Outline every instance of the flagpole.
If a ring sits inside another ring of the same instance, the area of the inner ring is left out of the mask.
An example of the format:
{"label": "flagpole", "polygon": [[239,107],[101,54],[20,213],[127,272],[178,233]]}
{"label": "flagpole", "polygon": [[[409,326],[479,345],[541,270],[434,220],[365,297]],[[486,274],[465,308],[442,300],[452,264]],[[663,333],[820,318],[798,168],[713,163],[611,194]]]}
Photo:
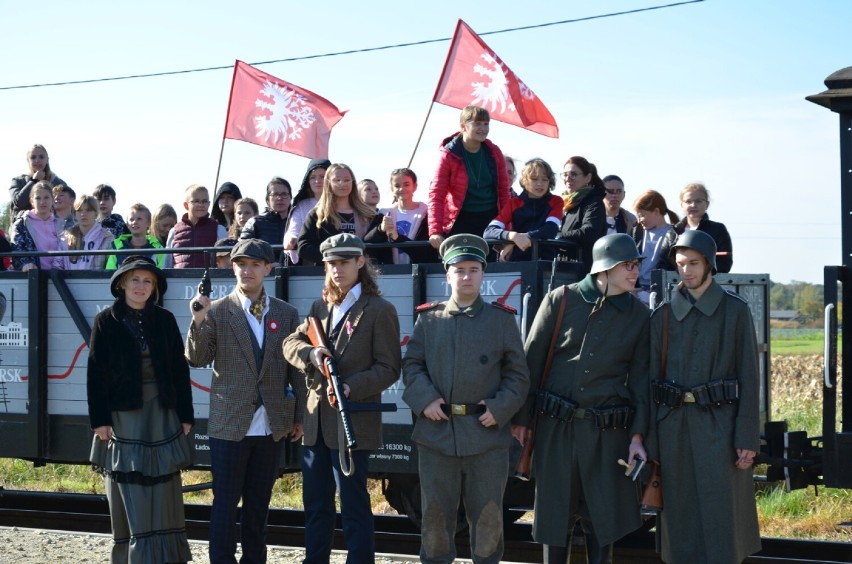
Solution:
{"label": "flagpole", "polygon": [[214,193],[219,185],[219,179],[223,157],[224,147],[230,116],[231,107],[238,68],[240,61],[236,59],[234,67],[234,73],[232,79],[232,85],[229,94],[229,98],[223,135],[218,162],[215,182],[213,188]]}
{"label": "flagpole", "polygon": [[423,134],[430,115],[435,102],[434,103],[434,99],[430,104],[427,114],[420,132],[416,143],[410,159],[408,163],[408,168],[410,168],[417,150],[422,139]]}

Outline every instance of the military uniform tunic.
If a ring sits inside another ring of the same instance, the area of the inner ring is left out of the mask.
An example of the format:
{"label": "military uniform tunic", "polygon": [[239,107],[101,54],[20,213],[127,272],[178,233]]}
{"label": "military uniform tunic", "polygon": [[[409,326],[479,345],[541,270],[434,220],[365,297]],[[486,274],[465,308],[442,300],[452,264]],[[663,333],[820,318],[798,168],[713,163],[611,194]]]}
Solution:
{"label": "military uniform tunic", "polygon": [[[760,550],[760,543],[752,471],[735,467],[737,448],[759,451],[759,377],[757,348],[753,321],[748,306],[740,297],[726,292],[714,281],[694,305],[681,291],[675,292],[671,301],[668,324],[668,345],[665,378],[687,388],[692,388],[719,379],[737,379],[739,383],[739,403],[703,409],[695,404],[685,404],[677,410],[661,405],[652,412],[657,436],[647,446],[650,456],[660,458],[664,508],[661,514],[662,559],[670,563],[735,563]],[[660,378],[663,319],[661,306],[652,315],[651,378]]]}
{"label": "military uniform tunic", "polygon": [[577,403],[580,409],[630,404],[635,412],[629,429],[599,430],[593,418],[564,422],[545,416],[538,417],[532,470],[536,481],[535,517],[532,537],[539,543],[565,547],[574,519],[572,514],[583,500],[600,545],[607,545],[641,526],[637,488],[617,463],[619,458],[626,459],[633,434],[646,435],[649,411],[648,338],[649,309],[629,293],[603,299],[596,286],[593,275],[589,275],[577,284],[556,289],[546,295],[536,315],[525,344],[532,385],[527,403],[516,418],[516,423],[528,426],[543,373],[561,299],[567,287],[567,303],[545,389]]}

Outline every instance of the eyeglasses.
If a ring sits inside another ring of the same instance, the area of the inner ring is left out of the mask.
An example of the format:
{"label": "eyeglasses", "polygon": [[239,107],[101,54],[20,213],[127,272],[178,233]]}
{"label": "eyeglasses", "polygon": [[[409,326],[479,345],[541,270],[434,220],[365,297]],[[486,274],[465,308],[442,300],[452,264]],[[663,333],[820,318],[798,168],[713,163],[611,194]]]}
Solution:
{"label": "eyeglasses", "polygon": [[703,205],[707,203],[707,199],[693,199],[695,200],[689,199],[691,200],[685,200],[682,202],[686,205]]}
{"label": "eyeglasses", "polygon": [[562,176],[563,180],[572,179],[576,179],[577,177],[582,175],[582,173],[577,173],[579,172],[571,171],[573,172],[563,173]]}
{"label": "eyeglasses", "polygon": [[605,190],[608,195],[619,195],[625,193],[624,189],[605,189]]}
{"label": "eyeglasses", "polygon": [[190,200],[190,203],[194,205],[207,205],[211,202],[207,199],[201,200],[192,199],[194,200]]}
{"label": "eyeglasses", "polygon": [[280,192],[274,192],[270,194],[270,197],[274,199],[290,199],[291,197],[292,196],[288,193]]}
{"label": "eyeglasses", "polygon": [[635,270],[639,267],[640,263],[640,261],[632,261],[628,262],[624,262],[619,264],[624,267],[626,271],[631,272]]}

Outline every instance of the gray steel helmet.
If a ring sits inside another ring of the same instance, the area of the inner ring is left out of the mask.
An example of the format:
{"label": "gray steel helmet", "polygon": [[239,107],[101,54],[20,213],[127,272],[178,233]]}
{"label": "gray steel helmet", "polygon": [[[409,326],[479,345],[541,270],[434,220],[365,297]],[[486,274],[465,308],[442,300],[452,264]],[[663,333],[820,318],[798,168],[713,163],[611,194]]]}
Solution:
{"label": "gray steel helmet", "polygon": [[594,274],[608,270],[620,263],[636,260],[641,260],[645,257],[641,256],[633,240],[629,235],[622,233],[617,233],[604,236],[597,240],[594,245],[592,251],[592,256],[593,262],[590,273]]}
{"label": "gray steel helmet", "polygon": [[670,252],[670,256],[674,262],[674,257],[678,248],[687,248],[692,249],[700,253],[708,262],[711,268],[713,274],[717,274],[716,257],[717,247],[715,241],[711,236],[704,232],[696,230],[688,230],[678,236],[676,241]]}

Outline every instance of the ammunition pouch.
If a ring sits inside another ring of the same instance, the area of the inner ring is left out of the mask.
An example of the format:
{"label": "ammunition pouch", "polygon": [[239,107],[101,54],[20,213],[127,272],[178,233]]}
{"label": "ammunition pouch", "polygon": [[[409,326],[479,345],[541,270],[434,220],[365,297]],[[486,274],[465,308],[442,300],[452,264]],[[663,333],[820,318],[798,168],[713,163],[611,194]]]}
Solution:
{"label": "ammunition pouch", "polygon": [[594,408],[580,408],[576,402],[547,390],[540,390],[536,395],[535,411],[537,415],[551,418],[565,423],[581,419],[592,419],[600,430],[628,429],[635,411],[630,405],[619,405]]}
{"label": "ammunition pouch", "polygon": [[652,383],[652,393],[653,399],[657,405],[664,405],[675,409],[687,404],[693,403],[705,409],[712,407],[720,407],[726,404],[735,404],[739,398],[738,379],[718,379],[693,388],[687,388],[672,381],[665,381],[657,380]]}

